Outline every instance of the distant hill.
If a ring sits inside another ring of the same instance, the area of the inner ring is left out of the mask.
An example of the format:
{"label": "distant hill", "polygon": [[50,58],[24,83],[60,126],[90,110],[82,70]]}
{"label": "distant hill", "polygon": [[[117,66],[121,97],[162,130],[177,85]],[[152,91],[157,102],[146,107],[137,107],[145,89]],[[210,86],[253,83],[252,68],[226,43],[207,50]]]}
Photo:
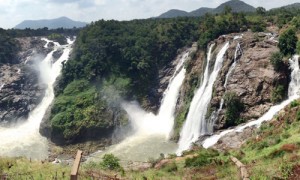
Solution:
{"label": "distant hill", "polygon": [[256,11],[256,8],[242,1],[238,0],[231,0],[229,1],[224,3],[220,5],[216,8],[209,8],[203,7],[193,11],[189,12],[187,12],[179,10],[171,10],[158,16],[158,18],[169,18],[178,17],[195,16],[193,17],[202,16],[206,14],[206,13],[210,13],[214,14],[223,12],[225,7],[227,6],[231,7],[232,11],[235,12],[252,12]]}
{"label": "distant hill", "polygon": [[231,7],[233,12],[254,12],[256,11],[256,7],[255,9],[254,7],[250,5],[245,3],[245,2],[238,0],[233,0],[223,3],[213,10],[213,13],[222,13],[224,10],[226,6],[227,6]]}
{"label": "distant hill", "polygon": [[288,5],[277,8],[270,9],[272,10],[281,8],[290,9],[294,8],[299,9],[300,9],[300,3],[295,3]]}
{"label": "distant hill", "polygon": [[50,29],[63,28],[70,28],[77,27],[77,28],[86,26],[88,24],[84,22],[74,21],[66,17],[61,17],[59,18],[53,19],[35,20],[26,20],[22,22],[14,27],[16,29],[23,29],[28,28],[35,29],[47,27]]}
{"label": "distant hill", "polygon": [[202,16],[206,14],[207,13],[209,13],[213,11],[213,8],[209,8],[203,7],[201,8],[200,8],[196,10],[190,12],[189,15],[190,16],[197,17],[198,16]]}
{"label": "distant hill", "polygon": [[189,16],[189,13],[185,11],[175,9],[171,9],[173,10],[170,10],[164,13],[159,16],[161,18],[171,18],[180,17]]}

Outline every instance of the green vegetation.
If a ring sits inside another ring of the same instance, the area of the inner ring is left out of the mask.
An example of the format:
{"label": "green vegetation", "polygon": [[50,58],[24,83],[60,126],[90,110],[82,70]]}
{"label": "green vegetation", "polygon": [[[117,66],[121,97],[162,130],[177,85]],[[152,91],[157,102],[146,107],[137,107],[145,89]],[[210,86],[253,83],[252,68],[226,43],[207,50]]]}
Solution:
{"label": "green vegetation", "polygon": [[280,71],[284,65],[283,58],[283,56],[280,52],[276,52],[272,54],[270,58],[270,61],[275,71]]}
{"label": "green vegetation", "polygon": [[17,41],[9,36],[9,34],[4,30],[0,28],[0,64],[5,63],[14,63],[16,62],[16,58],[15,56],[19,50]]}
{"label": "green vegetation", "polygon": [[[136,95],[139,100],[148,95],[151,87],[156,87],[157,83],[158,70],[168,64],[176,55],[177,50],[182,47],[191,43],[196,38],[195,34],[196,26],[196,20],[184,18],[176,20],[139,20],[126,22],[110,21],[101,20],[93,23],[81,31],[77,39],[72,60],[69,61],[63,71],[63,78],[60,82],[63,89],[66,85],[74,80],[83,78],[93,82],[101,83],[105,79],[113,77],[129,79],[131,83],[124,91],[129,95]],[[135,93],[131,94],[132,90]]]}
{"label": "green vegetation", "polygon": [[273,90],[271,96],[271,100],[273,103],[277,103],[282,101],[286,96],[286,92],[283,85],[277,85]]}
{"label": "green vegetation", "polygon": [[214,15],[206,14],[203,18],[205,19],[200,23],[200,27],[199,34],[200,36],[198,40],[198,44],[201,49],[205,49],[207,48],[207,44],[212,40],[223,34],[225,34],[233,32],[238,32],[242,30],[245,30],[248,25],[249,22],[247,21],[244,13],[233,13],[228,9],[226,9],[227,11],[220,15]]}
{"label": "green vegetation", "polygon": [[209,149],[210,150],[203,149],[205,150],[201,150],[196,157],[191,158],[187,158],[185,161],[185,166],[188,167],[200,167],[206,165],[210,165],[208,164],[212,163],[215,158],[215,157],[219,156],[219,153],[216,151]]}
{"label": "green vegetation", "polygon": [[296,48],[296,53],[299,54],[300,54],[300,39],[297,43]]}
{"label": "green vegetation", "polygon": [[67,44],[67,41],[64,35],[56,33],[51,33],[53,34],[48,35],[48,39],[55,41],[61,44],[62,45]]}
{"label": "green vegetation", "polygon": [[123,169],[119,163],[120,160],[112,154],[105,154],[102,159],[102,162],[100,164],[103,169],[110,170],[123,171]]}
{"label": "green vegetation", "polygon": [[54,105],[51,111],[51,115],[53,134],[53,141],[71,142],[82,136],[88,139],[90,135],[91,137],[96,136],[92,134],[98,131],[98,135],[99,134],[105,135],[109,129],[113,127],[113,122],[108,118],[113,116],[112,112],[108,111],[107,108],[108,107],[107,102],[101,99],[100,95],[97,91],[95,86],[91,86],[89,82],[85,80],[79,80],[71,82],[64,90],[63,93],[58,96],[57,97],[54,102]]}
{"label": "green vegetation", "polygon": [[224,98],[224,102],[226,107],[225,118],[226,122],[226,126],[228,127],[240,124],[241,123],[244,121],[241,117],[240,119],[240,114],[244,109],[244,105],[240,100],[238,96],[233,92],[229,92],[225,94]]}
{"label": "green vegetation", "polygon": [[289,29],[282,33],[279,38],[279,42],[278,46],[280,50],[280,52],[284,55],[291,55],[295,54],[296,46],[296,44],[298,40],[296,36],[296,32],[295,29],[291,28],[289,28]]}

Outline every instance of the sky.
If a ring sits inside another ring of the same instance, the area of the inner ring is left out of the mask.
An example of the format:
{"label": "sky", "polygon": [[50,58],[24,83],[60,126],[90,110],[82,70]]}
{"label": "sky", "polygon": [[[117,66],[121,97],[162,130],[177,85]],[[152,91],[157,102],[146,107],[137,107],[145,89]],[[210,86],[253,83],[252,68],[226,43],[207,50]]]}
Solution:
{"label": "sky", "polygon": [[[171,9],[178,9],[188,11],[188,12],[202,7],[207,7],[214,8],[228,0],[0,0],[0,27],[7,29],[8,28],[12,28],[24,20],[51,19],[65,16],[78,21],[89,22],[101,19],[129,20],[134,19],[143,19],[157,16]],[[300,0],[245,0],[243,1],[255,7],[261,6],[268,9],[298,2],[300,2]]]}

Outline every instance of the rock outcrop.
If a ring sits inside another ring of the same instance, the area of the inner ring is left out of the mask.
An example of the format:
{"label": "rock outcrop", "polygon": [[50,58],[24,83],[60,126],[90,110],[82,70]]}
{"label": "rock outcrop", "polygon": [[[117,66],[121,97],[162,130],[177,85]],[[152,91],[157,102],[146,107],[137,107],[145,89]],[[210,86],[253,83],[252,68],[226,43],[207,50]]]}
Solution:
{"label": "rock outcrop", "polygon": [[26,119],[30,111],[36,107],[41,100],[44,95],[45,85],[39,82],[39,71],[36,64],[40,61],[44,59],[47,53],[52,50],[49,48],[43,48],[46,42],[41,40],[40,38],[32,37],[27,37],[25,38],[18,38],[17,40],[20,46],[20,50],[17,55],[17,60],[12,64],[0,64],[0,122],[9,124],[9,122]]}
{"label": "rock outcrop", "polygon": [[[238,37],[233,35],[222,37],[223,40],[232,42],[225,56],[223,67],[215,83],[213,97],[211,101],[210,112],[218,110],[222,99],[227,92],[235,93],[239,97],[245,108],[241,115],[241,119],[246,121],[256,119],[263,115],[274,103],[272,101],[272,93],[278,84],[284,85],[285,90],[287,90],[289,81],[289,72],[276,72],[270,62],[270,58],[272,53],[279,51],[277,47],[277,42],[271,34],[246,32]],[[226,127],[226,124],[224,116],[226,110],[226,106],[219,112],[219,115],[215,123],[214,129],[221,129]],[[235,59],[236,65],[228,75],[228,72]],[[217,40],[216,44],[220,44],[221,40]],[[237,51],[238,42],[240,46]],[[227,82],[225,85],[226,77],[227,75]],[[287,67],[285,71],[288,71]]]}

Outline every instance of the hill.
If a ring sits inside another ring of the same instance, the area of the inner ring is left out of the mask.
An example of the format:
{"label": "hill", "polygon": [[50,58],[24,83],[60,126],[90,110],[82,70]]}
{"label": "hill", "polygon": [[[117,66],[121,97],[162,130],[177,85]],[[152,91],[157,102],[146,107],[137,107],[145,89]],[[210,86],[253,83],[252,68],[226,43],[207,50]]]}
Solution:
{"label": "hill", "polygon": [[210,13],[215,14],[223,12],[226,6],[231,7],[232,11],[235,12],[255,12],[256,9],[252,6],[242,1],[238,0],[230,0],[230,1],[223,3],[216,8],[212,8],[202,7],[193,11],[189,12],[184,11],[180,10],[171,10],[164,13],[157,17],[160,18],[168,18],[181,17],[185,17],[189,16],[196,17],[205,15],[206,13]]}
{"label": "hill", "polygon": [[245,2],[238,0],[233,0],[223,3],[216,8],[211,12],[216,13],[222,13],[224,10],[226,6],[231,7],[232,11],[235,12],[254,12],[257,10],[252,6],[250,5],[245,3]]}
{"label": "hill", "polygon": [[205,15],[205,14],[213,11],[213,9],[212,8],[202,7],[198,9],[190,12],[189,15],[189,16],[198,17],[196,16],[201,16]]}
{"label": "hill", "polygon": [[295,3],[288,5],[277,8],[270,9],[272,10],[281,9],[279,8],[291,9],[295,8],[296,9],[300,9],[300,3]]}
{"label": "hill", "polygon": [[61,28],[70,29],[74,27],[81,28],[79,27],[83,27],[87,25],[88,24],[84,22],[74,21],[66,17],[59,17],[61,18],[51,19],[33,20],[26,20],[22,22],[14,27],[16,29],[24,29],[26,28],[35,29],[47,27],[50,29],[54,29]]}
{"label": "hill", "polygon": [[173,10],[170,10],[164,13],[159,16],[161,18],[169,18],[182,17],[189,16],[189,13],[185,11],[175,9],[171,9]]}

